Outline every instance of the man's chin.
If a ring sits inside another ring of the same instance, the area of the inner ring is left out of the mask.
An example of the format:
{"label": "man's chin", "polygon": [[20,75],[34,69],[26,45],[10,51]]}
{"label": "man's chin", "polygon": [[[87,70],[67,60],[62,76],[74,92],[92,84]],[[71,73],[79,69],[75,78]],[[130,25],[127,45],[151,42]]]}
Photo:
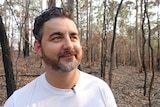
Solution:
{"label": "man's chin", "polygon": [[67,62],[63,63],[60,63],[58,66],[59,70],[66,72],[69,72],[77,68],[79,64],[77,63],[79,62]]}

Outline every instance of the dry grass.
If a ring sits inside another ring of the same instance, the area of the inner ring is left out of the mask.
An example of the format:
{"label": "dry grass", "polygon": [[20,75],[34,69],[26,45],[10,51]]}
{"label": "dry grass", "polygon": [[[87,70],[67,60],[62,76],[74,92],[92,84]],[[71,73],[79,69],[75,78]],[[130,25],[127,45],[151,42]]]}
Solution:
{"label": "dry grass", "polygon": [[[144,73],[138,73],[134,67],[122,66],[121,66],[118,68],[113,70],[112,85],[112,90],[115,96],[115,97],[118,107],[148,107],[148,91],[146,96],[143,96],[143,95]],[[44,72],[44,65],[40,59],[34,54],[31,54],[30,57],[24,59],[21,55],[17,61],[17,54],[13,53],[15,54],[12,54],[12,59],[14,67],[14,72],[17,85],[17,88],[19,88],[23,86]],[[160,81],[159,76],[160,78],[160,72],[156,72],[155,77],[152,94],[152,101],[153,107],[158,107],[159,104],[160,106],[160,88],[159,90],[160,85]],[[1,82],[0,89],[0,105],[3,105],[6,99],[6,90],[5,86],[6,86],[5,82],[5,78],[4,74],[3,63],[1,59],[0,64],[0,84]],[[85,65],[82,65],[84,71],[92,74],[93,75],[100,77],[100,64],[96,63],[95,64],[91,64],[93,65],[89,67]],[[149,87],[150,77],[151,79],[151,74],[148,74],[147,89],[147,91]],[[106,81],[108,84],[108,74],[106,70]]]}

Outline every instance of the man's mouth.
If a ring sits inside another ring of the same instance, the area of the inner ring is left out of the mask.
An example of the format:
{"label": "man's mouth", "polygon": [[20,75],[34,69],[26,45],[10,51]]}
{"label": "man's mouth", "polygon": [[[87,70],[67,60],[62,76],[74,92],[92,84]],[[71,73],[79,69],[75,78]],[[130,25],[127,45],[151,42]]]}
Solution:
{"label": "man's mouth", "polygon": [[71,58],[75,55],[67,54],[60,57],[67,58]]}
{"label": "man's mouth", "polygon": [[65,51],[61,53],[60,52],[59,57],[68,58],[73,58],[71,57],[76,56],[76,52],[74,51]]}

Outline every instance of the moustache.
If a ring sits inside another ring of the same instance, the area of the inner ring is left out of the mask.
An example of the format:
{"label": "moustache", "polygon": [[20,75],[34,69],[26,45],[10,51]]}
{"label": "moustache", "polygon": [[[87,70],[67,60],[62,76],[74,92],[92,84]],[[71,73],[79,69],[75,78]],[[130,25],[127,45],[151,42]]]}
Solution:
{"label": "moustache", "polygon": [[62,57],[66,55],[76,55],[78,53],[74,51],[64,51],[62,52],[57,56]]}

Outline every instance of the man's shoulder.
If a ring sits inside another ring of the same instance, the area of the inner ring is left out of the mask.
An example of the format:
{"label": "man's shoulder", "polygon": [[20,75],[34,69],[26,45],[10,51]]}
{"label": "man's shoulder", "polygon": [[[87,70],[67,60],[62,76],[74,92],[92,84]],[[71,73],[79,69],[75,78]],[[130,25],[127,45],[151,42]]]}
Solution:
{"label": "man's shoulder", "polygon": [[30,93],[31,95],[31,91],[33,91],[36,87],[39,83],[40,85],[40,81],[44,74],[41,75],[30,82],[25,85],[26,86],[21,87],[14,92],[13,95],[17,97],[23,95],[28,95]]}
{"label": "man's shoulder", "polygon": [[107,83],[99,77],[95,76],[96,75],[89,74],[85,72],[81,71],[80,74],[81,72],[81,79],[94,83],[95,85],[98,84],[96,85],[100,84],[103,85],[107,85]]}
{"label": "man's shoulder", "polygon": [[24,86],[16,90],[7,100],[4,105],[4,107],[15,107],[13,106],[19,107],[27,102],[26,99],[27,97],[27,100],[31,100],[29,99],[32,98],[34,92],[36,92],[37,86],[40,85],[41,81],[42,77],[43,79],[43,73],[42,75],[36,78]]}
{"label": "man's shoulder", "polygon": [[101,78],[96,76],[83,71],[80,71],[82,77],[83,77],[95,80],[99,81],[103,81]]}

